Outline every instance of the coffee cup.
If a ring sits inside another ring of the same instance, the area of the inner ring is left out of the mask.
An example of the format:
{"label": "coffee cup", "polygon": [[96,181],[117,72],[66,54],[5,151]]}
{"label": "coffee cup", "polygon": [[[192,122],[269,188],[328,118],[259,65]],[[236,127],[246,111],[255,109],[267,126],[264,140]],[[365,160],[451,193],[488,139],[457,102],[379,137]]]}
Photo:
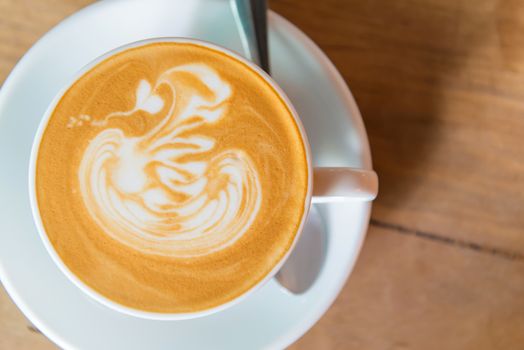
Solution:
{"label": "coffee cup", "polygon": [[378,188],[377,175],[371,170],[338,167],[313,168],[307,135],[297,113],[282,89],[263,70],[236,53],[211,43],[185,38],[155,38],[124,45],[97,58],[75,75],[53,100],[42,119],[34,140],[30,161],[29,188],[33,217],[41,239],[53,261],[68,278],[89,297],[118,312],[149,319],[178,320],[204,316],[227,308],[241,301],[274,277],[293,250],[304,227],[311,204],[375,199]]}

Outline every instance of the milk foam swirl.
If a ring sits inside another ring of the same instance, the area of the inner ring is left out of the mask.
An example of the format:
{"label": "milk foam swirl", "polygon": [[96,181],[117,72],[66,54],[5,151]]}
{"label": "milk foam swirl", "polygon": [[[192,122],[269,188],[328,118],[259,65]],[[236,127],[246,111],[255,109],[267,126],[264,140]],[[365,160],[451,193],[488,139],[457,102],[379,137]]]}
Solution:
{"label": "milk foam swirl", "polygon": [[[259,176],[248,154],[241,149],[229,149],[218,153],[213,151],[216,140],[198,133],[198,128],[227,117],[227,101],[232,93],[231,87],[211,68],[203,64],[189,64],[175,67],[163,72],[153,86],[145,80],[141,80],[136,90],[135,107],[128,111],[117,111],[101,118],[84,115],[71,118],[68,128],[85,124],[102,129],[89,143],[83,154],[78,173],[82,197],[85,205],[95,222],[111,237],[132,248],[145,253],[177,257],[193,257],[208,254],[225,248],[240,238],[251,225],[257,214],[261,204],[261,190]],[[127,136],[122,129],[108,126],[111,119],[118,118],[128,118],[140,111],[154,115],[166,110],[165,103],[170,103],[165,114],[157,125],[140,136]],[[157,93],[164,84],[173,96],[171,102],[164,101]],[[199,156],[193,161],[187,160],[193,156]]]}

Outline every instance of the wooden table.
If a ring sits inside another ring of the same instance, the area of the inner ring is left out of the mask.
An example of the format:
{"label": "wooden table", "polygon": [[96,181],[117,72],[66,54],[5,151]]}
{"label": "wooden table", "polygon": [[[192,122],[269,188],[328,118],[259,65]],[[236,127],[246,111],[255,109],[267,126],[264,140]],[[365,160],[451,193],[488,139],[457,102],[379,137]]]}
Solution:
{"label": "wooden table", "polygon": [[[271,7],[301,28],[325,51],[342,73],[360,106],[370,138],[375,168],[381,179],[380,194],[374,205],[370,229],[358,263],[346,286],[333,306],[315,327],[291,348],[300,349],[524,349],[524,2],[519,0],[381,0],[275,0],[270,2]],[[4,79],[22,54],[47,30],[67,15],[88,4],[89,0],[0,0],[0,82]],[[44,349],[55,347],[30,325],[2,291],[0,298],[0,349]]]}

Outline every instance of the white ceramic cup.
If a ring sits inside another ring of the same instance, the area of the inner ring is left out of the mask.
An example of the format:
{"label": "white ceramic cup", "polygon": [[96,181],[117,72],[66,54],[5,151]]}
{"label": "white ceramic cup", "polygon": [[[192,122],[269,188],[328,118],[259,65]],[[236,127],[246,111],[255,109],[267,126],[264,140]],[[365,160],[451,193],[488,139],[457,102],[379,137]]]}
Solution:
{"label": "white ceramic cup", "polygon": [[[193,39],[168,37],[149,39],[132,43],[116,48],[97,58],[81,69],[57,95],[50,104],[41,121],[35,136],[31,152],[29,171],[29,190],[31,207],[34,221],[43,243],[50,256],[66,277],[88,296],[113,310],[126,314],[147,319],[164,320],[183,320],[208,315],[215,312],[223,310],[243,300],[273,277],[280,269],[295,247],[303,229],[312,203],[318,203],[352,201],[371,201],[376,197],[378,190],[378,179],[375,171],[360,169],[339,167],[333,168],[313,168],[311,161],[311,151],[305,130],[293,106],[285,94],[272,78],[256,65],[237,54],[229,50],[211,43]],[[61,259],[48,238],[42,223],[36,198],[35,181],[37,156],[42,136],[49,119],[57,104],[68,89],[82,76],[88,71],[106,59],[118,53],[128,49],[145,45],[156,42],[169,42],[190,43],[214,49],[232,57],[237,60],[246,64],[268,82],[279,94],[287,105],[300,131],[306,150],[308,173],[307,194],[304,204],[304,210],[298,231],[292,244],[285,255],[261,281],[238,297],[228,302],[206,310],[190,313],[164,313],[148,312],[128,307],[115,302],[92,289],[71,272]]]}

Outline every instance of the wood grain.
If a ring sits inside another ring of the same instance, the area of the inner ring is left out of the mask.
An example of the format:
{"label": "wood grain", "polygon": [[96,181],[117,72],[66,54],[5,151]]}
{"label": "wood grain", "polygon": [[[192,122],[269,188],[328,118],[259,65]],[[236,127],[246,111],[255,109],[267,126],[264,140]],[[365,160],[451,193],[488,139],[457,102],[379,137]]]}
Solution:
{"label": "wood grain", "polygon": [[522,349],[524,344],[524,283],[524,262],[516,262],[469,250],[457,249],[425,239],[393,233],[381,228],[371,227],[363,250],[349,281],[333,306],[315,327],[290,349],[340,349],[443,350],[461,350]]}
{"label": "wood grain", "polygon": [[[524,2],[517,0],[382,0],[326,0],[320,1],[272,0],[270,6],[306,32],[331,58],[351,88],[361,109],[369,135],[375,166],[381,181],[380,194],[374,205],[370,230],[355,270],[335,304],[315,327],[294,345],[291,349],[524,349],[524,148]],[[61,19],[90,2],[86,0],[0,0],[0,82],[4,79],[22,54],[46,31]],[[34,331],[8,298],[0,292],[0,348],[43,349],[54,347],[42,335]]]}
{"label": "wood grain", "polygon": [[446,0],[346,1],[326,0],[317,2],[273,1],[273,8],[294,22],[320,45],[340,70],[351,88],[361,109],[371,142],[374,164],[380,178],[380,195],[374,206],[373,219],[511,251],[524,252],[524,94],[524,1],[466,0]]}

